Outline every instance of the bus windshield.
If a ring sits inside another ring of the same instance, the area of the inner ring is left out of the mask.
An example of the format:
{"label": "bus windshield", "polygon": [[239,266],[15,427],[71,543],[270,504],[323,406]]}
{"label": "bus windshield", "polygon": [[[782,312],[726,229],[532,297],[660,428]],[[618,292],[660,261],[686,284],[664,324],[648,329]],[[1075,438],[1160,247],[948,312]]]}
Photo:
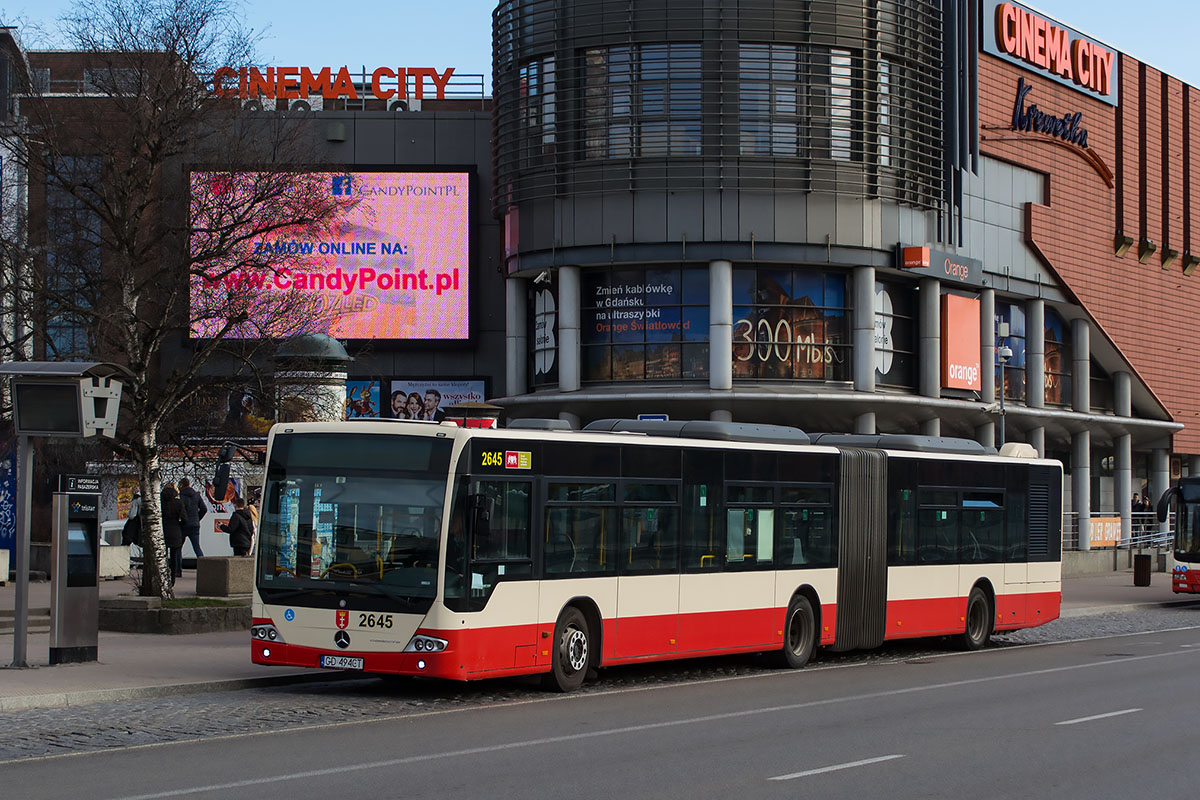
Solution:
{"label": "bus windshield", "polygon": [[409,611],[427,610],[435,596],[440,532],[452,442],[445,438],[314,434],[276,435],[267,470],[260,537],[257,586],[265,601],[282,600],[286,596],[350,593],[380,596],[405,603]]}

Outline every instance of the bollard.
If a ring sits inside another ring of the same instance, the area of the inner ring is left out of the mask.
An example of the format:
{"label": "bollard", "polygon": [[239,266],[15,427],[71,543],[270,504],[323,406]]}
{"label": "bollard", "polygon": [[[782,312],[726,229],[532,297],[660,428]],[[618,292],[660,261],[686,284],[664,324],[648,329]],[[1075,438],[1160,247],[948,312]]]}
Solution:
{"label": "bollard", "polygon": [[1150,554],[1136,554],[1134,557],[1134,586],[1151,586],[1151,562],[1152,558]]}

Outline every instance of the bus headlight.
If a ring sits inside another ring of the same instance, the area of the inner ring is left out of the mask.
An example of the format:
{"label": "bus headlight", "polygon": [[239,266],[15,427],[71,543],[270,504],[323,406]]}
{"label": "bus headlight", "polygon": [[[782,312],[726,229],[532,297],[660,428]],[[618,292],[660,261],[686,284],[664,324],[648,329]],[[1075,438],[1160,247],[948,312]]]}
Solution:
{"label": "bus headlight", "polygon": [[448,641],[426,635],[418,634],[413,637],[405,648],[403,652],[419,652],[423,653],[440,651],[445,650],[448,645]]}
{"label": "bus headlight", "polygon": [[250,630],[252,639],[256,640],[276,642],[282,642],[282,638],[275,626],[271,624],[253,625]]}

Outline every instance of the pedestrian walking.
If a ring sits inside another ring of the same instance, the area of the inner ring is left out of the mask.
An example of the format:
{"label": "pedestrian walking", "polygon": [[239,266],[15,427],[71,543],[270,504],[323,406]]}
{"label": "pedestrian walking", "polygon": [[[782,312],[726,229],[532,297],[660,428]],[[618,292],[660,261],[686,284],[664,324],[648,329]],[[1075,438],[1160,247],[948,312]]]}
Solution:
{"label": "pedestrian walking", "polygon": [[225,531],[229,535],[231,547],[235,556],[244,556],[249,555],[254,540],[254,527],[251,515],[243,498],[237,497],[234,501],[235,509],[225,527]]}
{"label": "pedestrian walking", "polygon": [[[176,578],[182,577],[182,548],[184,541],[182,524],[183,506],[174,484],[168,482],[161,491],[161,508],[164,543],[168,550],[172,586]],[[145,558],[146,548],[142,549]]]}
{"label": "pedestrian walking", "polygon": [[203,498],[191,487],[190,480],[185,477],[179,481],[179,499],[182,505],[182,528],[184,538],[190,543],[197,558],[204,556],[200,543],[200,522],[207,511]]}

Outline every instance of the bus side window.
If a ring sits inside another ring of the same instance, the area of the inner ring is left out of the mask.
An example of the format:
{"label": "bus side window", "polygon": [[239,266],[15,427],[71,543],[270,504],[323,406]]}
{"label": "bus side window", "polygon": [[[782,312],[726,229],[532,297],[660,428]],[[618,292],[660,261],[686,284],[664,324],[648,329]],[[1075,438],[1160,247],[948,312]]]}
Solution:
{"label": "bus side window", "polygon": [[725,516],[723,512],[723,456],[719,450],[686,450],[683,455],[682,527],[681,532],[682,564],[685,570],[713,571],[722,569],[725,561]]}

